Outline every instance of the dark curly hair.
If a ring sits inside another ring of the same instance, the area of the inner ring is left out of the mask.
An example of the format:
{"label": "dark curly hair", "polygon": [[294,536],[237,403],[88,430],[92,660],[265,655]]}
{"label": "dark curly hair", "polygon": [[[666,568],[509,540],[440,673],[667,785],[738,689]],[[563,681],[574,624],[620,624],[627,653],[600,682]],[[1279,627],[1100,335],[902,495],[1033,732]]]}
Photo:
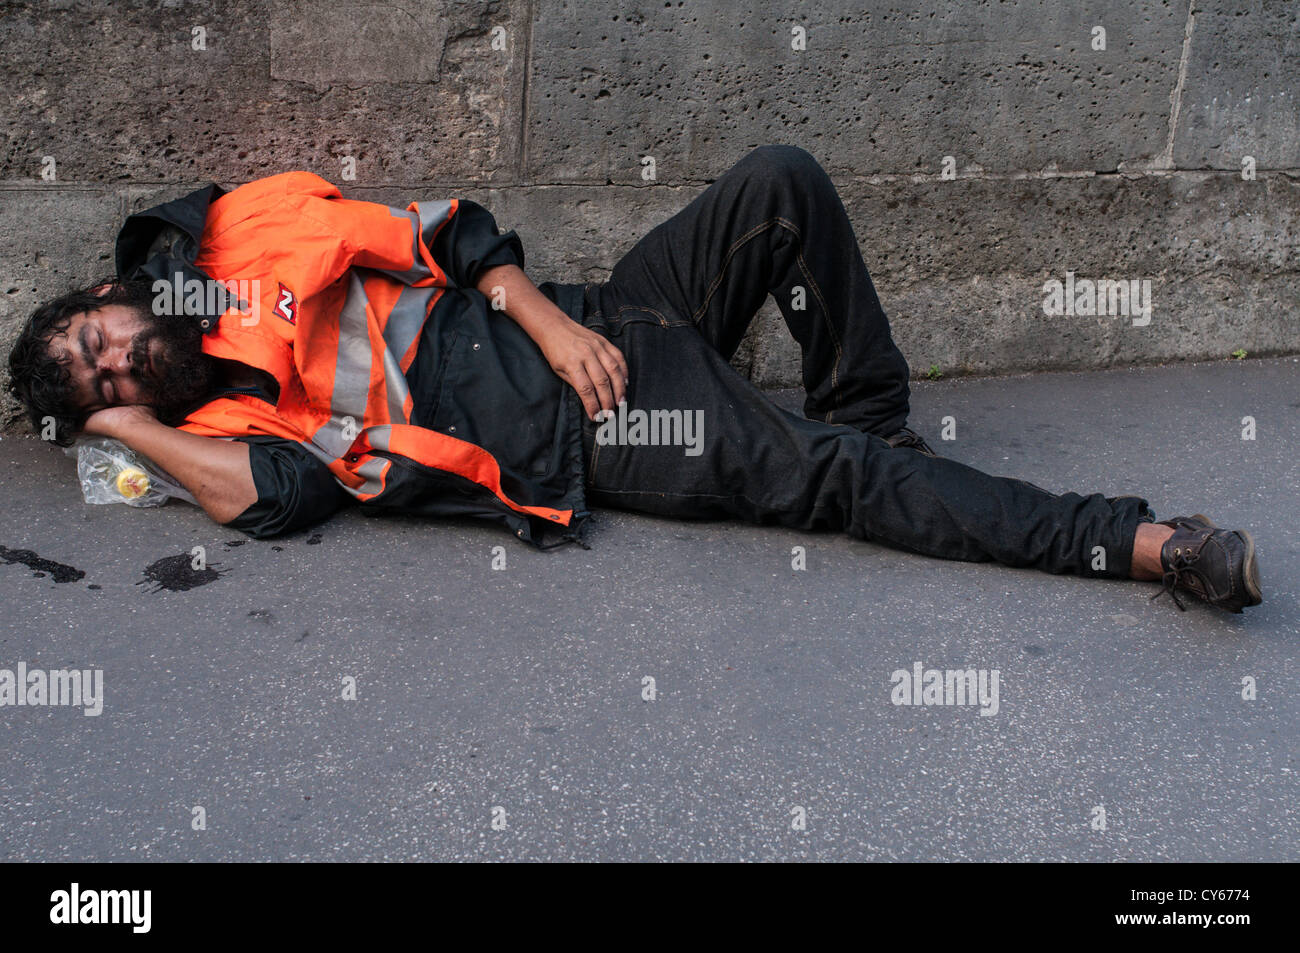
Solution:
{"label": "dark curly hair", "polygon": [[[9,356],[9,391],[23,406],[38,434],[45,428],[47,419],[52,419],[55,426],[53,442],[60,446],[70,446],[86,416],[76,408],[73,379],[66,365],[50,356],[49,347],[52,337],[67,330],[73,316],[83,311],[94,311],[109,305],[122,305],[149,313],[153,297],[151,282],[145,281],[122,281],[115,277],[106,277],[85,288],[71,291],[39,306],[27,320]],[[95,290],[106,286],[101,294]]]}

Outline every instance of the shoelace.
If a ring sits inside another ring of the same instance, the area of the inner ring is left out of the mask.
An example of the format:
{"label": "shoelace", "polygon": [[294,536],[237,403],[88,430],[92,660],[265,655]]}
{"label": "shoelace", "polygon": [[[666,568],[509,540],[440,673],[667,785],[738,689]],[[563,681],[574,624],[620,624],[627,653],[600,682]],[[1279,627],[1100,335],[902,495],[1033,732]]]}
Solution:
{"label": "shoelace", "polygon": [[1194,553],[1188,550],[1172,558],[1170,568],[1164,571],[1162,582],[1162,589],[1151,597],[1152,601],[1167,592],[1180,611],[1186,611],[1185,607],[1175,591],[1177,586],[1183,583],[1183,576],[1199,557],[1199,549]]}

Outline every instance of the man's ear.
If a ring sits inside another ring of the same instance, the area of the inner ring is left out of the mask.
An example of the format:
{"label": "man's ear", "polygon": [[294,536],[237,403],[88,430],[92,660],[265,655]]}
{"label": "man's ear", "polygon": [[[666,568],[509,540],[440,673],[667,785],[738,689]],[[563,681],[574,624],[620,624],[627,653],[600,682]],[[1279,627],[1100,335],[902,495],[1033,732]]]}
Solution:
{"label": "man's ear", "polygon": [[102,296],[110,291],[112,287],[112,283],[106,283],[89,290],[94,294],[98,296]]}

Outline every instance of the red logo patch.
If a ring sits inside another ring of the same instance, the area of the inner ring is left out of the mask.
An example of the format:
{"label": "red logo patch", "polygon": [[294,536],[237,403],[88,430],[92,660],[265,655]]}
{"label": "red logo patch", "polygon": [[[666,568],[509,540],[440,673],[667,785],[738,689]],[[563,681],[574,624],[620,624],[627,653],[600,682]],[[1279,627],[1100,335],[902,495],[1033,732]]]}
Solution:
{"label": "red logo patch", "polygon": [[277,302],[273,310],[291,324],[296,325],[298,307],[296,299],[292,291],[280,283],[278,289]]}

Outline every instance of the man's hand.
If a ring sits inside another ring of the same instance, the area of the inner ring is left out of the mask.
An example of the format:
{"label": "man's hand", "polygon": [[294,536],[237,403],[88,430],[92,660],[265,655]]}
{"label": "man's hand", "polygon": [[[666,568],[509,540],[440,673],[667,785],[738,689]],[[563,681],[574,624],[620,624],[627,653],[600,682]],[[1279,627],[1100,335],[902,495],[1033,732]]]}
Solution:
{"label": "man's hand", "polygon": [[522,270],[514,265],[501,265],[485,270],[478,278],[477,289],[492,300],[502,302],[505,314],[517,323],[537,345],[555,373],[577,392],[589,418],[594,419],[600,410],[614,411],[619,403],[625,399],[629,378],[628,365],[622,352],[605,338],[572,319],[541,293]]}
{"label": "man's hand", "polygon": [[122,434],[132,431],[142,423],[157,422],[157,418],[151,407],[144,405],[119,405],[101,409],[87,416],[82,427],[82,433],[92,436],[104,436],[122,440]]}
{"label": "man's hand", "polygon": [[612,411],[625,399],[628,379],[627,363],[622,352],[605,338],[566,317],[564,323],[556,323],[537,342],[555,373],[572,387],[581,399],[588,417],[593,419],[600,410]]}

